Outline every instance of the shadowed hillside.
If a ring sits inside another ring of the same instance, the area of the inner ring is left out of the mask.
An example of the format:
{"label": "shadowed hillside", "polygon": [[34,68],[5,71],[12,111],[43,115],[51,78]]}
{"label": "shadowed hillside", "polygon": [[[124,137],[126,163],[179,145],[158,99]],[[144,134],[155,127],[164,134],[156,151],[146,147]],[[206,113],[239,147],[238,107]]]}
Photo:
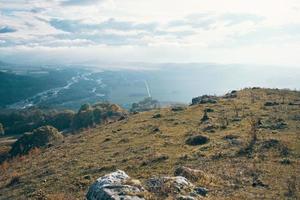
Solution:
{"label": "shadowed hillside", "polygon": [[[90,185],[99,177],[119,169],[124,171],[133,178],[138,179],[143,183],[152,177],[182,175],[186,177],[195,185],[207,188],[209,193],[203,199],[296,199],[300,198],[299,186],[300,160],[300,93],[296,91],[272,89],[251,88],[238,91],[234,91],[221,97],[205,96],[193,99],[193,105],[185,107],[181,106],[153,110],[132,114],[115,122],[109,122],[92,128],[88,128],[65,137],[63,142],[46,148],[34,149],[27,155],[22,156],[3,162],[0,168],[0,199],[84,199]],[[151,191],[143,196],[147,199],[175,199],[171,191],[163,194]],[[193,175],[189,176],[179,171],[180,167],[187,167],[193,169],[201,170],[204,175]],[[5,146],[0,142],[0,148]]]}

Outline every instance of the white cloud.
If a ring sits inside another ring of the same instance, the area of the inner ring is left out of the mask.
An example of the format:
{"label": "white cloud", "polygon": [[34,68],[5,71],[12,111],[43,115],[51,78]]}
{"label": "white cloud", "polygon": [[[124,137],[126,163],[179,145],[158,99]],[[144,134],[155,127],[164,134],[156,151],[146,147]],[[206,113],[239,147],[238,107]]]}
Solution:
{"label": "white cloud", "polygon": [[[254,0],[250,1],[232,0],[221,1],[217,0],[153,0],[149,1],[143,0],[51,0],[47,1],[33,0],[14,0],[8,1],[0,0],[0,27],[9,27],[0,34],[0,59],[5,59],[15,55],[29,55],[31,51],[39,55],[39,61],[49,53],[56,56],[59,61],[69,56],[75,58],[78,52],[86,57],[85,60],[109,61],[117,59],[121,61],[187,62],[211,62],[232,63],[237,62],[241,63],[297,65],[300,61],[295,52],[299,52],[300,46],[300,2],[296,0]],[[53,20],[57,20],[57,24],[52,24]]]}

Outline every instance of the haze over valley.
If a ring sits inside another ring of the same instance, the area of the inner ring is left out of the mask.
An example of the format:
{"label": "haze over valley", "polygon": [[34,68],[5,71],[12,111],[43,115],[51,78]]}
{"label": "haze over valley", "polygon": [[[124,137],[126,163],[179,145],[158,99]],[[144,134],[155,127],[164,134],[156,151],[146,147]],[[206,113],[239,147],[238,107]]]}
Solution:
{"label": "haze over valley", "polygon": [[233,89],[240,89],[245,87],[258,86],[273,88],[284,88],[299,89],[299,82],[300,72],[291,69],[268,67],[264,68],[236,65],[225,65],[196,63],[192,64],[177,64],[173,63],[159,64],[145,64],[147,69],[140,69],[136,66],[144,65],[139,63],[134,63],[125,65],[126,69],[113,67],[113,71],[107,66],[62,66],[62,65],[42,67],[35,66],[29,68],[25,66],[2,63],[0,67],[1,71],[1,78],[3,81],[0,86],[3,97],[0,103],[3,108],[20,109],[33,106],[53,108],[78,109],[83,103],[94,103],[100,101],[107,101],[119,104],[128,109],[129,109],[132,103],[140,101],[149,96],[163,103],[178,103],[189,104],[193,96],[208,94],[212,94],[221,95]]}

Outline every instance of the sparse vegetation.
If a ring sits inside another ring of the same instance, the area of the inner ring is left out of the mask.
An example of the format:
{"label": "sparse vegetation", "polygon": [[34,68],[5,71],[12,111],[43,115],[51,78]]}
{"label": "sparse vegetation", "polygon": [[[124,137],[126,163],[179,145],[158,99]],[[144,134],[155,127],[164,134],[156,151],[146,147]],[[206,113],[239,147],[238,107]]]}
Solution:
{"label": "sparse vegetation", "polygon": [[[131,115],[124,120],[100,124],[94,128],[84,129],[76,134],[65,137],[64,143],[46,148],[34,149],[24,156],[5,161],[0,166],[0,199],[35,199],[40,196],[51,199],[81,199],[85,196],[90,185],[98,178],[119,169],[124,170],[129,176],[139,179],[142,183],[154,177],[156,181],[165,176],[185,175],[200,190],[206,188],[208,192],[205,199],[299,199],[300,172],[299,165],[300,149],[298,117],[300,106],[285,104],[286,110],[276,109],[277,106],[264,106],[264,102],[278,100],[280,90],[249,88],[237,92],[237,97],[233,98],[218,97],[217,103],[209,104],[197,104],[190,106],[179,112],[174,112],[167,108],[158,109]],[[146,199],[163,199],[173,188],[166,185],[157,189],[157,193],[145,194]],[[186,140],[201,135],[210,139],[201,145],[186,145]],[[199,124],[199,120],[207,106],[215,112],[209,112],[209,124]],[[293,91],[286,91],[286,101],[296,102],[299,97],[299,92]],[[252,141],[251,154],[239,154],[240,150],[247,148]],[[239,107],[239,121],[231,122],[236,115],[233,103]],[[250,90],[258,97],[253,105],[249,100]],[[207,125],[211,125],[214,131],[202,132]],[[283,128],[274,125],[282,122],[286,124]],[[16,172],[16,181],[11,181]],[[3,148],[8,143],[0,143]],[[158,196],[162,191],[165,196]],[[152,117],[159,113],[160,117]],[[160,131],[154,133],[155,128]],[[220,127],[226,124],[226,128]]]}
{"label": "sparse vegetation", "polygon": [[287,181],[287,192],[285,194],[286,197],[296,199],[299,197],[297,191],[296,180],[297,182],[296,178],[297,180],[296,176],[291,176]]}
{"label": "sparse vegetation", "polygon": [[219,117],[218,115],[219,119],[218,117],[219,120],[218,120],[220,124],[220,126],[222,129],[226,129],[229,124],[229,121],[226,113],[224,109],[223,109],[219,111]]}

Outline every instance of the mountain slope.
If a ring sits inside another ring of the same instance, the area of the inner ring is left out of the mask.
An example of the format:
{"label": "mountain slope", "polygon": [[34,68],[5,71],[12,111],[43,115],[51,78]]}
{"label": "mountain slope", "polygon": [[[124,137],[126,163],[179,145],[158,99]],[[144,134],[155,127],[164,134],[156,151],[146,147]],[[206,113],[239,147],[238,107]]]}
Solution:
{"label": "mountain slope", "polygon": [[[195,184],[203,186],[209,189],[209,196],[205,199],[282,199],[299,197],[300,151],[300,93],[294,91],[251,88],[238,91],[236,96],[219,97],[216,104],[198,104],[185,108],[167,109],[161,109],[130,115],[128,119],[88,129],[71,136],[66,137],[63,144],[46,149],[32,151],[29,155],[17,158],[7,163],[1,165],[0,188],[0,199],[83,199],[89,187],[98,177],[118,169],[126,171],[130,176],[143,181],[153,176],[168,175],[173,175],[176,167],[183,166],[203,170],[209,178],[196,181]],[[194,146],[186,144],[186,140],[196,135],[202,135],[208,137],[209,141],[205,144]],[[208,120],[203,119],[205,109],[207,112]],[[254,142],[254,133],[257,138]]]}

